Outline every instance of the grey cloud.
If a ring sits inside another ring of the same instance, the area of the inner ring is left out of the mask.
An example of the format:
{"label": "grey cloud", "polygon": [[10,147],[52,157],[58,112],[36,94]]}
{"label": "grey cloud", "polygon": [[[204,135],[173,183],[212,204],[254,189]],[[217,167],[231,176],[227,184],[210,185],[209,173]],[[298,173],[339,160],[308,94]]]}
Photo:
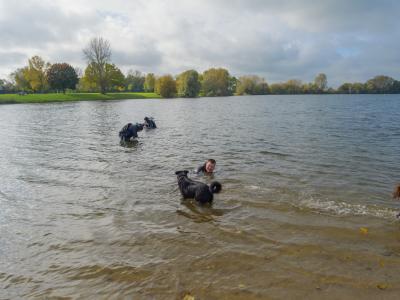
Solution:
{"label": "grey cloud", "polygon": [[222,0],[216,0],[212,2],[219,10],[226,11],[230,11],[236,14],[244,14],[255,15],[268,13],[285,17],[293,16],[296,20],[295,27],[299,26],[312,31],[337,32],[345,32],[349,31],[360,32],[385,32],[385,30],[394,30],[398,23],[398,12],[400,8],[400,3],[395,0],[383,0],[379,1],[371,0],[326,0],[322,1],[306,0],[282,0],[278,1],[272,0],[234,0],[230,1]]}
{"label": "grey cloud", "polygon": [[[57,49],[53,51],[48,52],[47,57],[46,57],[49,61],[51,63],[68,63],[73,66],[82,66],[85,62],[83,52],[78,46],[76,49]],[[81,45],[82,47],[81,48],[83,49],[83,45]]]}
{"label": "grey cloud", "polygon": [[25,1],[18,4],[10,2],[3,2],[3,9],[6,15],[0,21],[0,39],[2,42],[2,47],[6,46],[27,47],[42,49],[51,43],[64,42],[74,40],[77,32],[86,28],[86,26],[95,26],[100,21],[96,18],[95,14],[91,15],[85,15],[67,14],[55,4],[30,1]]}
{"label": "grey cloud", "polygon": [[[85,63],[81,52],[90,38],[99,35],[111,41],[112,61],[123,70],[130,68],[159,73],[177,73],[189,68],[201,71],[209,67],[226,67],[233,75],[256,74],[264,76],[267,81],[279,81],[294,78],[311,81],[319,72],[327,73],[329,83],[335,84],[350,80],[365,81],[372,75],[385,74],[400,79],[399,60],[398,54],[400,35],[398,14],[400,3],[389,0],[378,1],[362,0],[347,1],[341,0],[327,0],[318,2],[309,0],[298,1],[246,0],[219,0],[195,2],[179,0],[165,2],[154,0],[125,2],[117,0],[111,4],[107,1],[75,2],[71,0],[70,7],[77,7],[74,14],[64,6],[62,1],[46,3],[32,1],[15,3],[10,1],[0,2],[7,14],[0,14],[0,53],[19,53],[27,57],[36,54],[53,62],[67,62],[75,66],[83,67]],[[0,63],[1,72],[6,67],[5,57]],[[16,56],[14,69],[20,66]],[[13,59],[8,59],[7,66],[11,67]]]}
{"label": "grey cloud", "polygon": [[119,65],[143,67],[149,68],[153,67],[157,67],[162,61],[162,53],[156,49],[152,48],[143,49],[127,49],[123,51],[119,50],[120,51],[114,50],[112,54],[112,60],[115,64]]}
{"label": "grey cloud", "polygon": [[14,52],[2,53],[0,51],[0,66],[7,66],[11,65],[20,64],[24,63],[29,58],[23,53],[18,52]]}

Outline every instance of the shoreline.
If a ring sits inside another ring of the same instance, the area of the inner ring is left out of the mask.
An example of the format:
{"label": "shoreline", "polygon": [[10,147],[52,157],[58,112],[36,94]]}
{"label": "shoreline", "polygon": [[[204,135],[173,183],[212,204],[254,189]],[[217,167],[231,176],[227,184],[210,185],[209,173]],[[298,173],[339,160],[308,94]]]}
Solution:
{"label": "shoreline", "polygon": [[68,93],[64,94],[60,93],[38,94],[29,94],[25,95],[11,94],[0,94],[0,104],[18,104],[41,103],[63,102],[76,101],[92,101],[117,100],[140,99],[161,99],[161,97],[155,93],[135,92],[128,93],[109,93],[105,94],[95,93]]}
{"label": "shoreline", "polygon": [[[164,98],[155,93],[149,92],[114,92],[105,94],[97,93],[69,93],[65,94],[59,93],[35,94],[17,95],[19,94],[0,94],[0,105],[13,104],[50,103],[80,101],[102,101],[125,100],[150,99],[170,99],[168,98]],[[353,94],[320,93],[322,94],[276,94],[254,95],[233,95],[228,97],[255,96],[329,96],[333,95],[340,96],[373,95],[397,95],[395,94]],[[211,98],[227,97],[227,96],[216,96]],[[208,98],[205,96],[198,96],[197,98]],[[175,98],[181,98],[180,96]]]}

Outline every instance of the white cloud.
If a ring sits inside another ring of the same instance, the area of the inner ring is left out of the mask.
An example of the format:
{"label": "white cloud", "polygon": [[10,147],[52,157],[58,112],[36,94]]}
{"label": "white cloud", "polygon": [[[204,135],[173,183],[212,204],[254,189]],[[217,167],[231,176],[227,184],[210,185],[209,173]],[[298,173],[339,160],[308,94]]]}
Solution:
{"label": "white cloud", "polygon": [[0,78],[27,63],[27,58],[37,54],[52,62],[68,62],[77,67],[84,68],[83,49],[91,38],[101,36],[110,41],[113,53],[113,62],[123,70],[136,69],[147,72],[176,74],[190,68],[202,71],[210,67],[226,67],[233,75],[254,74],[261,75],[271,82],[296,78],[309,81],[322,71],[327,74],[329,82],[334,85],[346,81],[364,81],[375,75],[384,74],[400,79],[398,51],[400,38],[398,13],[400,6],[396,1],[386,0],[378,1],[356,0],[297,1],[247,0],[204,0],[198,1],[176,0],[165,1],[149,0],[145,1],[101,0],[76,1],[72,0],[44,1],[0,0]]}

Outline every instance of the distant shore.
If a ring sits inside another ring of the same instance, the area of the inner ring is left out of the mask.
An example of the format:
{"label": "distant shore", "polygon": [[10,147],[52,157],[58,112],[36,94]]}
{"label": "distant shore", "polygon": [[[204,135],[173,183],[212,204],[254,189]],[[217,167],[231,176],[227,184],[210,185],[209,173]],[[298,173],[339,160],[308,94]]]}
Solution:
{"label": "distant shore", "polygon": [[154,93],[138,92],[130,92],[126,93],[109,93],[105,94],[97,93],[68,93],[64,94],[60,93],[33,94],[20,95],[18,94],[0,94],[0,104],[34,103],[64,102],[73,101],[81,101],[104,100],[112,100],[135,99],[150,99],[161,98],[158,94]]}

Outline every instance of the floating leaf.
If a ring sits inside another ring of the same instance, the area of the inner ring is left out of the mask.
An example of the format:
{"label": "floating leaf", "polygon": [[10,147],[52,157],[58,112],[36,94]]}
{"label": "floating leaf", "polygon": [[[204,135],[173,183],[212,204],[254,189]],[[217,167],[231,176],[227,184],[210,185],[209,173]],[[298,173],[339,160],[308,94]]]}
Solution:
{"label": "floating leaf", "polygon": [[194,296],[193,296],[190,294],[186,294],[182,300],[195,300]]}
{"label": "floating leaf", "polygon": [[388,289],[388,285],[384,283],[379,283],[381,284],[377,284],[377,288],[381,289],[382,290],[386,289],[387,287]]}
{"label": "floating leaf", "polygon": [[246,287],[245,286],[244,284],[239,284],[238,287],[242,289]]}
{"label": "floating leaf", "polygon": [[368,228],[362,227],[360,229],[360,233],[364,234],[365,235],[369,234],[368,233]]}

